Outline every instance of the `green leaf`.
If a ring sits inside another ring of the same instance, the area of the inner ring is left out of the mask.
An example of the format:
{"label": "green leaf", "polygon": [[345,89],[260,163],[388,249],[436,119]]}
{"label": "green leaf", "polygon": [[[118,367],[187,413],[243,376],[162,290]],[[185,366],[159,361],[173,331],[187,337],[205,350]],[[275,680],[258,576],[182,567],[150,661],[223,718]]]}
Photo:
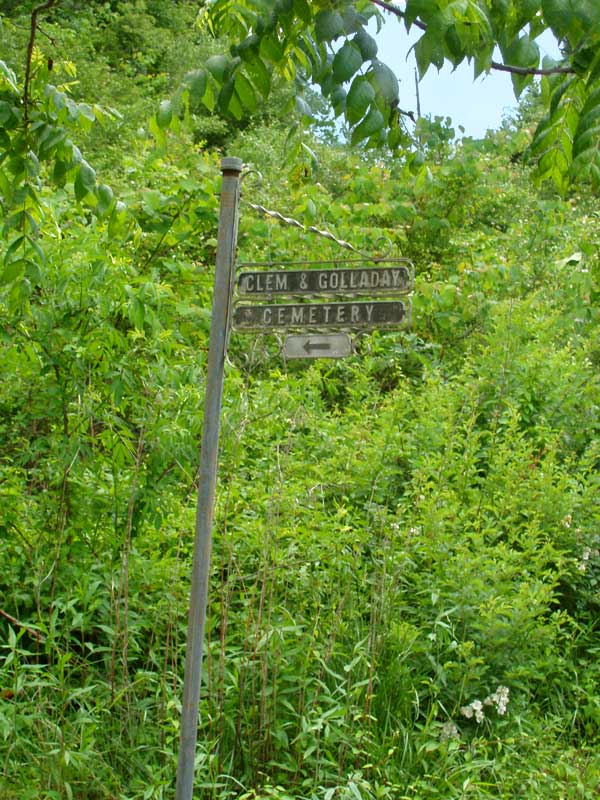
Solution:
{"label": "green leaf", "polygon": [[252,53],[252,57],[247,58],[246,63],[246,70],[256,87],[265,99],[269,96],[271,83],[271,74],[262,60],[258,55]]}
{"label": "green leaf", "polygon": [[341,6],[340,11],[344,25],[344,33],[347,35],[358,32],[367,21],[366,17],[358,12],[354,5],[354,4],[347,3]]}
{"label": "green leaf", "polygon": [[412,174],[417,174],[421,169],[425,163],[425,157],[423,151],[416,151],[409,159],[407,163]]}
{"label": "green leaf", "polygon": [[345,30],[344,21],[340,13],[334,10],[322,10],[315,16],[315,35],[318,42],[330,42],[344,34]]}
{"label": "green leaf", "polygon": [[26,160],[27,170],[30,177],[35,177],[39,175],[40,170],[40,166],[39,161],[35,153],[30,150],[27,154]]}
{"label": "green leaf", "polygon": [[352,131],[351,142],[353,145],[367,138],[380,131],[384,127],[385,121],[381,112],[376,108],[372,108],[357,127]]}
{"label": "green leaf", "polygon": [[56,146],[65,141],[67,133],[64,128],[51,125],[47,125],[40,136],[39,143],[39,151],[40,157],[45,158],[49,157]]}
{"label": "green leaf", "polygon": [[93,168],[84,160],[80,164],[74,182],[74,187],[76,199],[80,202],[83,200],[88,193],[93,193],[96,185],[96,174]]}
{"label": "green leaf", "polygon": [[218,54],[210,57],[206,60],[205,65],[206,68],[210,73],[219,83],[223,83],[227,71],[231,60],[226,56],[222,54]]}
{"label": "green leaf", "polygon": [[16,121],[17,117],[15,111],[15,107],[10,103],[4,100],[0,100],[0,125],[7,126],[8,121]]}
{"label": "green leaf", "polygon": [[464,48],[455,26],[451,26],[446,29],[444,36],[444,42],[446,54],[453,65],[458,66],[464,58]]}
{"label": "green leaf", "polygon": [[592,174],[594,166],[600,165],[600,88],[597,88],[588,98],[582,111],[573,142],[573,173],[579,176],[586,176]]}
{"label": "green leaf", "polygon": [[116,238],[125,234],[127,227],[127,212],[124,203],[117,201],[114,205],[110,218],[108,228],[108,233],[111,238]]}
{"label": "green leaf", "polygon": [[591,64],[588,78],[587,83],[588,88],[591,89],[597,80],[598,81],[600,78],[600,49],[597,56]]}
{"label": "green leaf", "polygon": [[14,239],[8,247],[4,255],[4,262],[7,263],[11,261],[11,257],[16,251],[26,241],[26,237],[23,233]]}
{"label": "green leaf", "polygon": [[312,15],[309,3],[305,0],[294,0],[293,5],[293,10],[300,20],[306,24],[310,24],[312,21]]}
{"label": "green leaf", "polygon": [[399,124],[395,123],[390,126],[387,137],[387,145],[393,150],[399,147],[401,144],[406,142],[407,137],[403,129]]}
{"label": "green leaf", "polygon": [[47,90],[53,105],[56,111],[60,111],[65,108],[67,99],[67,95],[63,92],[57,90],[55,86],[48,85]]}
{"label": "green leaf", "polygon": [[478,78],[483,72],[489,72],[493,58],[493,48],[489,47],[488,48],[482,47],[475,55],[473,60],[474,68],[474,79]]}
{"label": "green leaf", "polygon": [[431,32],[427,32],[415,43],[415,55],[420,78],[424,77],[431,63],[439,69],[443,68],[444,58],[443,42],[440,37],[431,34]]}
{"label": "green leaf", "polygon": [[207,72],[203,69],[199,69],[188,72],[184,77],[184,81],[189,88],[190,99],[194,105],[198,105],[202,100],[206,91],[207,83]]}
{"label": "green leaf", "polygon": [[134,327],[139,330],[143,330],[145,319],[145,306],[138,296],[133,296],[130,301],[128,311],[129,320]]}
{"label": "green leaf", "polygon": [[360,50],[358,46],[352,42],[347,41],[335,55],[332,64],[333,76],[336,81],[342,83],[350,79],[356,73],[363,63],[363,58]]}
{"label": "green leaf", "polygon": [[334,90],[331,95],[331,102],[336,116],[341,115],[345,111],[347,94],[345,89],[341,86],[337,86]]}
{"label": "green leaf", "polygon": [[37,263],[28,258],[25,273],[28,279],[34,283],[39,284],[42,278],[42,273],[40,268],[40,264],[44,265],[46,262],[45,256],[39,244],[35,240],[28,236],[28,240],[39,262]]}
{"label": "green leaf", "polygon": [[69,170],[69,164],[63,160],[57,159],[54,164],[53,172],[52,177],[55,183],[59,186],[64,186],[66,181]]}
{"label": "green leaf", "polygon": [[19,95],[19,89],[18,89],[16,76],[12,69],[10,69],[4,61],[0,60],[0,74],[8,87],[15,95]]}
{"label": "green leaf", "polygon": [[232,100],[235,87],[234,80],[230,78],[223,86],[219,94],[217,103],[219,108],[222,113],[227,113],[230,109],[231,100]]}
{"label": "green leaf", "polygon": [[96,115],[93,108],[89,104],[85,103],[79,103],[77,107],[78,109],[78,114],[83,117],[90,122],[96,122]]}
{"label": "green leaf", "polygon": [[301,96],[297,95],[295,99],[295,103],[296,109],[301,116],[312,120],[313,118],[312,110],[308,104]]}
{"label": "green leaf", "polygon": [[245,108],[252,112],[257,109],[257,100],[255,92],[249,80],[240,72],[238,72],[235,77],[234,84],[235,89],[240,101]]}
{"label": "green leaf", "polygon": [[388,66],[379,61],[375,61],[370,69],[368,74],[372,84],[379,95],[383,98],[386,103],[391,104],[398,99],[399,91],[399,85],[396,76]]}
{"label": "green leaf", "polygon": [[531,40],[527,34],[520,37],[515,37],[509,46],[504,49],[503,53],[506,63],[519,67],[530,68],[534,68],[538,66],[540,58],[539,48],[536,42]]}
{"label": "green leaf", "polygon": [[0,276],[0,285],[5,285],[11,283],[22,276],[25,272],[28,263],[27,259],[19,259],[5,264],[4,268]]}
{"label": "green leaf", "polygon": [[418,171],[414,186],[414,192],[417,197],[426,196],[431,190],[431,186],[433,183],[433,176],[431,170],[428,166],[424,165]]}
{"label": "green leaf", "polygon": [[[505,63],[509,65],[526,68],[537,68],[540,60],[540,54],[538,45],[526,34],[520,37],[516,36],[508,47],[503,49],[503,55]],[[533,80],[533,76],[513,74],[511,76],[515,93],[518,98],[527,84],[530,84]]]}
{"label": "green leaf", "polygon": [[81,179],[82,183],[88,191],[92,191],[94,189],[96,180],[96,175],[95,171],[86,161],[82,161],[80,165],[79,172]]}
{"label": "green leaf", "polygon": [[378,46],[374,38],[362,27],[356,34],[353,39],[352,42],[357,45],[362,55],[363,61],[372,60],[376,57],[378,50]]}
{"label": "green leaf", "polygon": [[572,83],[576,80],[576,76],[568,76],[565,80],[561,82],[554,92],[552,96],[549,109],[551,117],[558,107],[564,95],[569,89]]}
{"label": "green leaf", "polygon": [[405,25],[408,31],[416,19],[420,19],[427,24],[432,21],[432,17],[439,16],[439,10],[436,3],[431,3],[431,0],[407,0],[404,18]]}
{"label": "green leaf", "polygon": [[257,53],[260,45],[260,37],[256,34],[252,34],[248,36],[237,45],[235,49],[236,54],[240,56],[242,60],[246,60]]}
{"label": "green leaf", "polygon": [[160,103],[159,108],[156,114],[156,121],[158,126],[162,131],[168,128],[172,120],[173,116],[172,104],[170,100],[165,100]]}
{"label": "green leaf", "polygon": [[[46,262],[46,257],[40,245],[33,236],[28,235],[27,240],[31,248],[34,252],[36,256],[39,263],[45,266]],[[32,278],[33,269],[28,270],[28,276]]]}
{"label": "green leaf", "polygon": [[315,152],[304,142],[300,142],[300,147],[301,151],[309,158],[311,164],[312,164],[313,168],[317,168],[319,165],[319,161],[317,156]]}
{"label": "green leaf", "polygon": [[571,56],[571,63],[575,72],[581,75],[585,75],[590,69],[595,62],[599,52],[597,44],[594,45],[578,47]]}
{"label": "green leaf", "polygon": [[576,39],[593,32],[597,33],[600,25],[600,15],[598,11],[598,4],[593,0],[542,0],[542,12],[545,20],[557,37],[562,38],[570,37]]}
{"label": "green leaf", "polygon": [[[573,142],[577,140],[577,134],[581,132],[581,114],[585,107],[585,84],[581,78],[577,77],[569,82],[566,89],[559,85],[561,96],[552,113],[545,116],[538,126],[529,149],[530,154],[537,159],[537,176],[540,181],[549,180],[555,184],[559,192],[563,193],[568,189],[573,160]],[[585,139],[580,142],[582,148],[576,168],[577,172],[582,174],[585,157],[583,153],[586,143]]]}
{"label": "green leaf", "polygon": [[263,5],[265,16],[257,16],[253,26],[258,36],[262,38],[266,34],[272,32],[275,27],[276,21],[273,5],[268,8]]}
{"label": "green leaf", "polygon": [[262,38],[260,45],[260,54],[265,57],[269,62],[278,63],[284,59],[285,55],[285,51],[278,39],[276,34],[272,34]]}
{"label": "green leaf", "polygon": [[356,124],[364,115],[375,97],[375,90],[365,76],[357,76],[352,83],[346,99],[346,117],[351,125]]}
{"label": "green leaf", "polygon": [[100,216],[104,216],[111,208],[113,200],[113,193],[112,188],[104,184],[99,184],[97,191],[98,202],[95,211]]}

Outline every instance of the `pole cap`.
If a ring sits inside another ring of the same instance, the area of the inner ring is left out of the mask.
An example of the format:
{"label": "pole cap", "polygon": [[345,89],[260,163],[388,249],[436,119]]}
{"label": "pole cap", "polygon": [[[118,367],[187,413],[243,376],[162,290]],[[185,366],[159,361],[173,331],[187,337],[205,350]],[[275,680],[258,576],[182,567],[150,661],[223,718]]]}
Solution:
{"label": "pole cap", "polygon": [[238,173],[242,171],[243,165],[243,160],[237,157],[224,157],[221,161],[221,170],[224,172],[234,172]]}

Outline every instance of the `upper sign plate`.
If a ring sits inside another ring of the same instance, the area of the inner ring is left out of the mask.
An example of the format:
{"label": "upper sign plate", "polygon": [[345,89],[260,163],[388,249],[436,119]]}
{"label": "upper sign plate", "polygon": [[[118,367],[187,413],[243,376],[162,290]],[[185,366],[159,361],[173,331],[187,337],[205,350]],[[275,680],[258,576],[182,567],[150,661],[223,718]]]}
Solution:
{"label": "upper sign plate", "polygon": [[252,296],[328,294],[337,295],[343,294],[362,295],[376,293],[390,293],[401,294],[410,292],[413,287],[413,273],[405,264],[391,267],[324,269],[266,272],[245,272],[240,274],[238,281],[238,291],[240,295]]}

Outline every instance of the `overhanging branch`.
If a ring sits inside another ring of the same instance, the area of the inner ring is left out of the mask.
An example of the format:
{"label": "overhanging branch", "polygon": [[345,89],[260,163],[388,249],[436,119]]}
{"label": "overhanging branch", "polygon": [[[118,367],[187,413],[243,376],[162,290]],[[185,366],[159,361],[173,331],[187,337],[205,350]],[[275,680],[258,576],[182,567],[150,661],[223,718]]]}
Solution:
{"label": "overhanging branch", "polygon": [[[400,18],[404,18],[405,14],[402,10],[390,3],[383,0],[371,0],[372,3],[385,10],[395,15]],[[419,20],[414,20],[413,24],[422,30],[426,31],[428,26],[424,23]]]}
{"label": "overhanging branch", "polygon": [[490,65],[490,68],[495,70],[507,72],[518,75],[529,76],[527,75],[540,76],[559,74],[574,74],[575,70],[569,66],[559,66],[548,68],[529,68],[503,64],[492,61]]}
{"label": "overhanging branch", "polygon": [[[544,76],[556,74],[574,74],[575,70],[569,66],[559,66],[548,68],[530,68],[504,64],[493,61],[490,64],[490,69],[501,71],[523,76]],[[401,9],[385,0],[370,0],[373,4],[393,14],[401,19],[405,19],[405,12]],[[421,30],[427,31],[427,25],[419,20],[414,20],[412,24]]]}

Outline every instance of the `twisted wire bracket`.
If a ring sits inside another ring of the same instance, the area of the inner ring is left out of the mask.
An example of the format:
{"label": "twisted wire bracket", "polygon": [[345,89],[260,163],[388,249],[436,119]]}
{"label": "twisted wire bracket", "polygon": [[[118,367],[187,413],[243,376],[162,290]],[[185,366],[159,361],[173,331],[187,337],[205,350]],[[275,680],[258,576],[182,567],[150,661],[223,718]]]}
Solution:
{"label": "twisted wire bracket", "polygon": [[299,229],[305,232],[314,234],[330,240],[339,246],[352,252],[368,260],[376,261],[385,259],[390,253],[393,248],[392,242],[386,237],[380,237],[375,241],[387,244],[386,252],[374,258],[356,248],[350,243],[337,237],[332,233],[328,231],[320,229],[315,226],[306,227],[300,222],[294,218],[285,216],[277,211],[271,210],[261,205],[244,200],[244,203],[254,210],[264,215],[278,220],[285,224]]}
{"label": "twisted wire bracket", "polygon": [[252,186],[257,187],[261,186],[263,181],[263,176],[261,172],[257,169],[253,167],[248,167],[242,171],[241,177],[241,181],[244,186],[247,178],[252,178],[251,183]]}

